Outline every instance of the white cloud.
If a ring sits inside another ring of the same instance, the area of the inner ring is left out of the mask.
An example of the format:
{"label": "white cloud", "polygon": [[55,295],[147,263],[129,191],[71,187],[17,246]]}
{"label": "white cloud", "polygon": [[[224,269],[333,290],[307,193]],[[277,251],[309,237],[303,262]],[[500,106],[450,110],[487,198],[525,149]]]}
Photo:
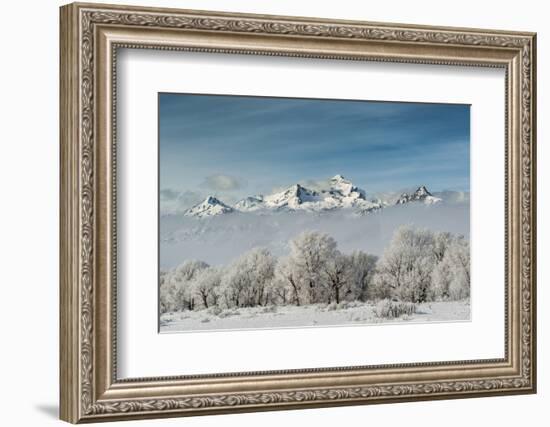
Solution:
{"label": "white cloud", "polygon": [[211,190],[218,191],[231,191],[240,189],[244,187],[245,183],[240,179],[233,176],[221,174],[213,174],[215,175],[210,175],[205,178],[201,186]]}
{"label": "white cloud", "polygon": [[170,188],[160,189],[160,209],[161,215],[182,213],[187,209],[201,202],[205,196],[199,192],[189,191],[183,191],[181,192]]}

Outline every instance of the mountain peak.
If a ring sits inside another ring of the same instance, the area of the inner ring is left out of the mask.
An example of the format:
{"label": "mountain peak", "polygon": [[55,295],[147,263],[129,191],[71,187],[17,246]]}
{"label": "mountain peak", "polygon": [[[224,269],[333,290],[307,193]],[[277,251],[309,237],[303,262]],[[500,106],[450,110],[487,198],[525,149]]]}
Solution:
{"label": "mountain peak", "polygon": [[343,175],[338,174],[330,179],[330,192],[338,191],[343,197],[351,197],[355,199],[365,199],[365,192],[354,185],[350,180],[346,179]]}
{"label": "mountain peak", "polygon": [[183,213],[186,216],[191,216],[201,218],[214,216],[226,213],[234,212],[234,209],[224,203],[217,198],[213,196],[207,196],[204,201],[192,207]]}
{"label": "mountain peak", "polygon": [[407,204],[405,203],[420,201],[426,204],[433,204],[438,203],[442,201],[442,199],[433,196],[423,184],[413,193],[403,193],[399,198],[395,204]]}
{"label": "mountain peak", "polygon": [[298,183],[293,185],[287,189],[293,192],[298,193],[303,190],[306,189],[300,185]]}
{"label": "mountain peak", "polygon": [[432,196],[432,195],[427,189],[425,186],[420,186],[416,191],[414,194],[419,197],[421,197]]}
{"label": "mountain peak", "polygon": [[317,201],[319,195],[316,191],[308,189],[299,184],[295,184],[282,191],[263,197],[265,207],[272,208],[287,208],[294,209],[306,202],[310,202]]}
{"label": "mountain peak", "polygon": [[213,196],[209,196],[201,203],[206,204],[213,205],[224,204],[220,200]]}

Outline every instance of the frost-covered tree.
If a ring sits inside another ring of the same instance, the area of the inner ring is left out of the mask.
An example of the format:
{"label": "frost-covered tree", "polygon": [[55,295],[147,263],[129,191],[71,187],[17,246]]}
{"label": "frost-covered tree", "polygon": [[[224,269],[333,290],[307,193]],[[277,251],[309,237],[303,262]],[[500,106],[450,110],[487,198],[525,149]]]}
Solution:
{"label": "frost-covered tree", "polygon": [[455,240],[448,250],[445,256],[451,259],[452,269],[452,280],[449,287],[449,292],[452,299],[462,299],[470,297],[470,249],[469,242],[464,238],[462,237]]}
{"label": "frost-covered tree", "polygon": [[350,273],[351,289],[353,298],[363,302],[367,300],[373,283],[373,279],[376,271],[376,264],[378,260],[377,256],[368,254],[361,251],[355,251],[349,256],[350,264]]}
{"label": "frost-covered tree", "polygon": [[209,266],[204,261],[188,260],[167,272],[164,279],[164,284],[161,285],[161,308],[163,303],[169,305],[171,310],[193,310],[195,303],[195,297],[193,292],[191,283],[197,273]]}
{"label": "frost-covered tree", "polygon": [[244,254],[232,263],[228,268],[222,282],[223,293],[226,305],[240,307],[262,305],[266,303],[266,289],[273,279],[275,267],[275,259],[266,248],[256,248]]}
{"label": "frost-covered tree", "polygon": [[395,231],[389,246],[384,252],[377,266],[378,271],[376,279],[379,296],[383,297],[390,296],[397,297],[403,300],[414,302],[423,302],[432,298],[431,281],[431,275],[436,263],[434,251],[434,237],[431,231],[424,229],[416,229],[406,226],[402,226]]}
{"label": "frost-covered tree", "polygon": [[444,255],[440,262],[435,266],[432,275],[432,281],[433,287],[436,297],[444,299],[463,299],[469,297],[470,291],[470,250],[468,241],[463,236],[453,237],[448,244]]}
{"label": "frost-covered tree", "polygon": [[451,233],[447,232],[435,232],[434,235],[434,255],[437,263],[441,262],[445,254],[447,247],[454,241],[454,237]]}
{"label": "frost-covered tree", "polygon": [[456,237],[448,232],[439,232],[434,234],[434,247],[435,265],[431,276],[433,297],[437,299],[449,299],[449,287],[451,279],[450,264],[445,257],[448,247],[452,244]]}
{"label": "frost-covered tree", "polygon": [[280,262],[277,262],[273,279],[272,280],[267,287],[266,292],[266,300],[268,304],[280,305],[284,305],[294,303],[292,289],[288,286],[290,285],[284,277],[280,276],[280,270],[279,268]]}
{"label": "frost-covered tree", "polygon": [[230,268],[228,267],[224,270],[225,273],[219,286],[217,290],[218,301],[218,306],[225,308],[237,307],[239,303],[239,291],[235,288],[233,280],[229,280],[229,274]]}
{"label": "frost-covered tree", "polygon": [[192,281],[192,290],[199,299],[204,308],[207,308],[211,305],[216,305],[218,297],[218,289],[220,286],[222,279],[223,270],[215,267],[207,267],[207,268],[200,270],[194,277]]}
{"label": "frost-covered tree", "polygon": [[276,262],[276,260],[268,250],[264,248],[258,248],[248,251],[247,260],[251,273],[251,278],[252,282],[251,291],[249,298],[252,305],[265,305],[267,302],[267,289],[273,280]]}
{"label": "frost-covered tree", "polygon": [[169,312],[177,310],[176,291],[176,285],[174,281],[169,279],[171,278],[170,272],[161,272],[159,279],[160,285],[159,289],[160,309],[161,313]]}
{"label": "frost-covered tree", "polygon": [[313,303],[321,301],[323,290],[322,281],[324,272],[327,262],[335,256],[337,252],[337,245],[335,240],[327,234],[313,231],[307,231],[302,233],[290,242],[290,257],[291,261],[290,265],[293,270],[293,275],[299,282],[299,288],[305,295],[302,296],[304,303]]}
{"label": "frost-covered tree", "polygon": [[441,260],[434,268],[431,279],[432,279],[432,286],[435,298],[440,299],[450,299],[450,286],[452,279],[452,264],[449,256],[445,255]]}
{"label": "frost-covered tree", "polygon": [[239,307],[245,305],[244,301],[247,288],[250,284],[248,273],[245,263],[241,262],[241,260],[237,260],[227,267],[226,273],[222,281],[222,288],[225,304],[228,307]]}
{"label": "frost-covered tree", "polygon": [[299,306],[303,304],[303,296],[302,282],[298,274],[298,269],[292,257],[288,256],[289,257],[282,257],[278,260],[275,271],[275,279],[273,283],[276,287],[275,292],[280,296],[284,303],[287,301],[295,305]]}
{"label": "frost-covered tree", "polygon": [[351,292],[350,286],[351,278],[351,265],[350,258],[338,251],[334,251],[332,257],[328,258],[324,264],[323,268],[324,276],[322,282],[326,289],[326,299],[329,304],[334,301],[338,305],[340,302],[341,298]]}
{"label": "frost-covered tree", "polygon": [[165,313],[174,310],[174,305],[173,298],[168,285],[167,280],[167,271],[160,271],[159,278],[159,298],[160,312]]}

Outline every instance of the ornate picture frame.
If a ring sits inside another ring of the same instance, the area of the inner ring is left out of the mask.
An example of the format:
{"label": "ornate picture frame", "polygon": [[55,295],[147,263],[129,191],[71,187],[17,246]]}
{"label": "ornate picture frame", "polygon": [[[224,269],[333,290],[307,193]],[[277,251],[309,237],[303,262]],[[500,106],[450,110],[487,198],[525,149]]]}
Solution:
{"label": "ornate picture frame", "polygon": [[[536,101],[536,36],[532,33],[345,21],[77,3],[61,7],[60,134],[61,138],[60,301],[60,418],[71,423],[209,414],[472,397],[536,392]],[[506,74],[505,103],[505,219],[505,357],[497,359],[370,366],[352,366],[189,376],[122,379],[117,378],[117,338],[116,129],[116,61],[119,48],[165,50],[364,61],[492,67],[503,68]]]}

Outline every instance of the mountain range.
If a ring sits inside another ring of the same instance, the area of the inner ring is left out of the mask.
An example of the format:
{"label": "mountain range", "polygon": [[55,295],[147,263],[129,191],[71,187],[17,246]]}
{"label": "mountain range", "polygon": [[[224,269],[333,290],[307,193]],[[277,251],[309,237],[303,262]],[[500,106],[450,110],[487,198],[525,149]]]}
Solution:
{"label": "mountain range", "polygon": [[443,200],[431,194],[425,186],[421,186],[415,191],[411,193],[403,193],[393,202],[384,201],[379,198],[367,198],[366,192],[356,186],[341,175],[336,175],[327,181],[325,185],[315,189],[309,189],[299,184],[295,184],[283,190],[267,195],[258,195],[246,197],[231,206],[213,196],[209,196],[204,200],[185,211],[184,215],[189,217],[204,218],[237,212],[305,211],[312,212],[331,211],[337,209],[349,209],[358,215],[362,215],[378,211],[392,205],[400,205],[410,203],[422,203],[430,205],[439,203]]}

